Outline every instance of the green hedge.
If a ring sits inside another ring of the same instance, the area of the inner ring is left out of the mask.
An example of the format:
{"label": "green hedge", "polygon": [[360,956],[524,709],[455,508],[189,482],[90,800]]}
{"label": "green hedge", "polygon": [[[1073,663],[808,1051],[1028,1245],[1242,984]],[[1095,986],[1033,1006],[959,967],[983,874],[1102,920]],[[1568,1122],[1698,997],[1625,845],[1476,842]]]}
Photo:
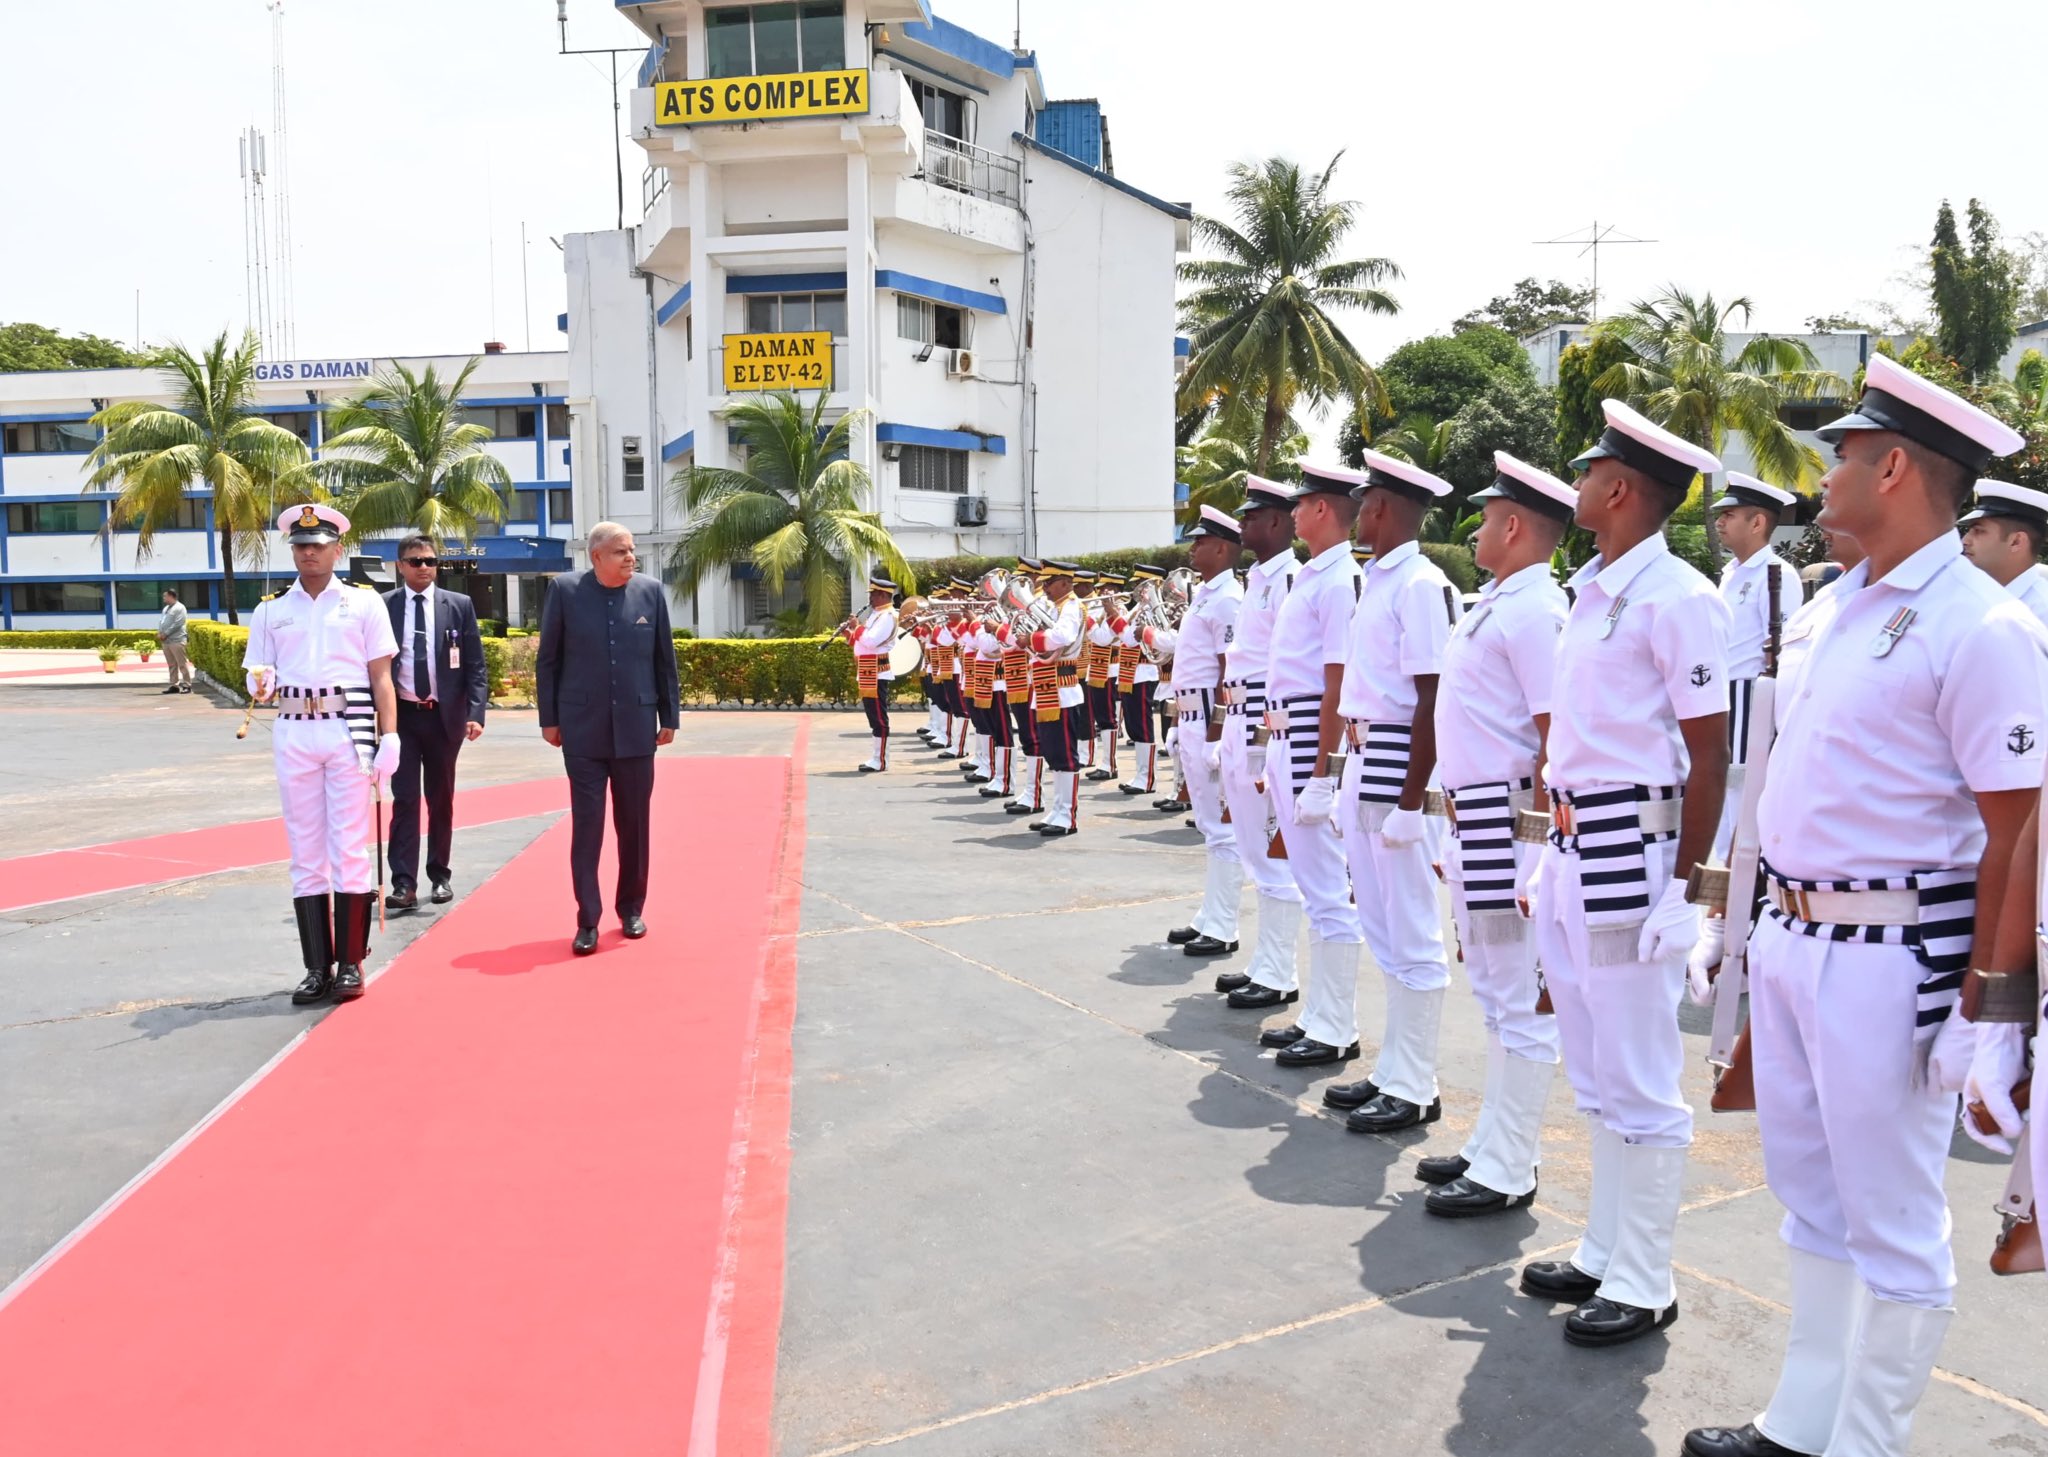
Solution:
{"label": "green hedge", "polygon": [[[138,651],[144,647],[157,651],[159,645],[152,630],[136,629],[95,629],[91,630],[0,631],[0,648],[95,650],[110,643],[126,650]],[[196,628],[201,624],[195,620],[190,626]]]}
{"label": "green hedge", "polygon": [[242,661],[249,633],[246,627],[228,625],[210,621],[188,621],[188,654],[194,668],[233,692],[238,697],[244,697]]}
{"label": "green hedge", "polygon": [[1420,544],[1420,551],[1446,575],[1461,594],[1478,590],[1479,573],[1472,550],[1468,547],[1453,543],[1424,542]]}

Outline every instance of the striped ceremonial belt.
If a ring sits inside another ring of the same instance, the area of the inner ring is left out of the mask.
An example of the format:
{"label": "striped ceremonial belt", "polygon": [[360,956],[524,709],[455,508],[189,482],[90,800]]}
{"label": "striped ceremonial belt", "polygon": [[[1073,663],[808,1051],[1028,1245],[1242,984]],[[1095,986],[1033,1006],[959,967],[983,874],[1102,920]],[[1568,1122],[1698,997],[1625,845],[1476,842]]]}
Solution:
{"label": "striped ceremonial belt", "polygon": [[287,721],[341,720],[345,723],[358,756],[366,765],[374,757],[377,740],[374,699],[367,685],[324,688],[283,687],[278,690],[279,707],[275,717]]}
{"label": "striped ceremonial belt", "polygon": [[1517,781],[1480,784],[1445,791],[1454,809],[1451,826],[1455,835],[1466,906],[1475,915],[1502,911],[1520,918],[1516,900],[1516,867],[1513,836],[1514,811],[1531,803],[1532,779],[1524,778]]}
{"label": "striped ceremonial belt", "polygon": [[1652,906],[1645,849],[1651,844],[1677,838],[1677,807],[1682,801],[1677,786],[1621,785],[1573,791],[1552,788],[1554,821],[1550,842],[1563,853],[1578,856],[1591,961],[1602,966],[1637,960],[1637,933]]}
{"label": "striped ceremonial belt", "polygon": [[1359,797],[1362,803],[1392,805],[1398,804],[1411,761],[1413,725],[1400,723],[1352,721],[1359,752]]}
{"label": "striped ceremonial belt", "polygon": [[1302,695],[1282,700],[1281,711],[1285,716],[1285,732],[1291,791],[1298,795],[1314,775],[1319,749],[1319,735],[1322,695]]}
{"label": "striped ceremonial belt", "polygon": [[1176,696],[1176,709],[1179,723],[1206,723],[1209,719],[1214,691],[1206,688],[1184,690]]}
{"label": "striped ceremonial belt", "polygon": [[1728,724],[1730,764],[1746,764],[1752,700],[1756,679],[1752,678],[1731,679],[1729,686]]}
{"label": "striped ceremonial belt", "polygon": [[1242,732],[1247,748],[1253,747],[1254,733],[1263,721],[1266,709],[1265,681],[1261,678],[1247,678],[1229,681],[1224,685],[1228,692],[1227,715],[1241,717]]}

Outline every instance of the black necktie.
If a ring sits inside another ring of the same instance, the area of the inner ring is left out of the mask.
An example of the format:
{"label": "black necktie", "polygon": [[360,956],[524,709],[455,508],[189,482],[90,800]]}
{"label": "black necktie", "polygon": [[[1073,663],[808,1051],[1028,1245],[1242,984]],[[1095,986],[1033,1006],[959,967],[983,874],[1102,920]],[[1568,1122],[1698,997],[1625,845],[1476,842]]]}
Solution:
{"label": "black necktie", "polygon": [[426,702],[432,698],[428,642],[425,621],[425,600],[423,594],[415,594],[414,599],[412,656],[414,661],[414,694],[419,701]]}

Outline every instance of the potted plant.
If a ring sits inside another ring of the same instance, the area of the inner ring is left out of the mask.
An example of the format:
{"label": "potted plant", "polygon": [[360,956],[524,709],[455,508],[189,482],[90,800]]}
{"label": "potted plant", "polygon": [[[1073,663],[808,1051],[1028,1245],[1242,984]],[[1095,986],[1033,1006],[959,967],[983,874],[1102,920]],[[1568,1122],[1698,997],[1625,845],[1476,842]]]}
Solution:
{"label": "potted plant", "polygon": [[143,642],[138,648],[140,659],[144,664],[149,664],[156,649],[155,642]]}
{"label": "potted plant", "polygon": [[105,672],[111,674],[116,671],[116,666],[121,654],[121,648],[115,643],[104,643],[97,650],[97,656],[102,663]]}

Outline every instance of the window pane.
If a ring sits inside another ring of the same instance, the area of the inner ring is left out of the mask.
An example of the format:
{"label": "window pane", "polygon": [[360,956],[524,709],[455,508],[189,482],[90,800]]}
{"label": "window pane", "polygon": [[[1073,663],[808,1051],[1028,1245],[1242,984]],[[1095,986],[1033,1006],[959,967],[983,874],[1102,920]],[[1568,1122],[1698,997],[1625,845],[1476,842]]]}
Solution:
{"label": "window pane", "polygon": [[898,294],[898,323],[899,337],[920,342],[929,342],[929,315],[924,301],[905,295]]}
{"label": "window pane", "polygon": [[510,416],[508,423],[513,427],[511,433],[514,438],[525,439],[535,439],[537,412],[534,407],[513,407],[501,411],[501,415]]}
{"label": "window pane", "polygon": [[49,452],[77,453],[91,451],[98,443],[98,429],[86,421],[56,422],[41,425],[39,432],[44,442],[42,448]]}
{"label": "window pane", "polygon": [[785,296],[781,301],[781,327],[784,332],[805,332],[812,330],[812,301],[809,295]]}
{"label": "window pane", "polygon": [[836,339],[846,337],[848,328],[846,299],[843,294],[817,295],[815,302],[815,326],[817,330],[830,332]]}
{"label": "window pane", "polygon": [[568,525],[572,523],[573,515],[572,488],[553,488],[548,491],[548,508],[551,525]]}
{"label": "window pane", "polygon": [[903,446],[899,465],[899,485],[904,489],[959,493],[964,493],[967,486],[967,452],[920,446]]}
{"label": "window pane", "polygon": [[707,28],[707,54],[710,76],[715,78],[751,75],[753,71],[748,8],[737,8],[708,10],[705,16]]}
{"label": "window pane", "polygon": [[540,492],[536,490],[514,490],[508,510],[508,520],[521,523],[538,523],[540,506],[539,502]]}
{"label": "window pane", "polygon": [[545,407],[545,421],[546,433],[551,440],[567,441],[570,433],[570,416],[567,404],[550,404]]}
{"label": "window pane", "polygon": [[801,67],[798,45],[797,5],[793,3],[759,5],[752,7],[755,57],[755,75],[772,75],[799,71]]}
{"label": "window pane", "polygon": [[289,587],[291,579],[272,580],[267,578],[238,576],[235,582],[235,598],[238,609],[243,612],[251,611],[265,597]]}
{"label": "window pane", "polygon": [[747,298],[747,331],[751,333],[771,333],[777,330],[778,297],[770,295],[754,295]]}
{"label": "window pane", "polygon": [[303,410],[270,414],[266,416],[269,423],[288,431],[307,444],[312,444],[314,414]]}
{"label": "window pane", "polygon": [[933,322],[932,340],[940,347],[953,348],[966,348],[967,340],[963,311],[950,306],[933,304],[932,308]]}
{"label": "window pane", "polygon": [[808,0],[801,7],[802,70],[811,71],[844,69],[844,43],[843,4],[838,0],[823,3],[819,0]]}
{"label": "window pane", "polygon": [[103,615],[105,603],[105,585],[100,583],[20,583],[13,586],[15,611],[31,613],[87,613]]}
{"label": "window pane", "polygon": [[8,508],[8,528],[10,532],[24,534],[60,534],[97,532],[101,523],[101,509],[97,503],[89,502],[12,503]]}

